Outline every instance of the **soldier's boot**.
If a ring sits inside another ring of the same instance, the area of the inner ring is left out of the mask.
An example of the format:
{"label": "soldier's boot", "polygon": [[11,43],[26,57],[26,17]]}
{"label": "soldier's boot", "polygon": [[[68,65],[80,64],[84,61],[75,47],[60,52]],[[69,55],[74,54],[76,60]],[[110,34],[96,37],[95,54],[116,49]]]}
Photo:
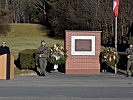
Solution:
{"label": "soldier's boot", "polygon": [[129,77],[129,74],[127,74],[126,77]]}

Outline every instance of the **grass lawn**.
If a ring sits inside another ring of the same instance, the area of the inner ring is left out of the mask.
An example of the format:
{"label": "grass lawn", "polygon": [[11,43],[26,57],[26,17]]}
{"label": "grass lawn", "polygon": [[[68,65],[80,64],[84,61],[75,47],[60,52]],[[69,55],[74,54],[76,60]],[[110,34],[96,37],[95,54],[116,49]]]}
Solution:
{"label": "grass lawn", "polygon": [[[62,40],[51,38],[48,36],[47,37],[47,33],[48,29],[47,31],[46,28],[40,25],[36,24],[31,24],[25,23],[23,24],[11,24],[11,32],[6,36],[0,36],[0,42],[5,41],[7,42],[7,44],[10,48],[11,53],[14,55],[15,59],[19,58],[18,57],[19,52],[25,49],[36,49],[40,46],[40,42],[43,40],[45,40],[47,45],[47,46],[51,46],[56,43],[58,43],[62,45],[64,44],[64,41]],[[18,71],[19,70],[15,69],[15,72],[18,73]]]}
{"label": "grass lawn", "polygon": [[45,27],[42,26],[37,24],[11,24],[11,32],[6,36],[0,36],[0,42],[5,41],[7,42],[7,44],[10,48],[12,54],[14,55],[15,59],[17,59],[18,55],[18,54],[21,50],[28,49],[36,49],[40,46],[40,42],[43,40],[45,40],[47,45],[47,46],[51,46],[56,43],[58,43],[62,45],[64,44],[64,41],[60,39],[61,40],[57,39],[59,40],[52,38],[51,39],[48,35],[47,37],[47,29],[46,31]]}

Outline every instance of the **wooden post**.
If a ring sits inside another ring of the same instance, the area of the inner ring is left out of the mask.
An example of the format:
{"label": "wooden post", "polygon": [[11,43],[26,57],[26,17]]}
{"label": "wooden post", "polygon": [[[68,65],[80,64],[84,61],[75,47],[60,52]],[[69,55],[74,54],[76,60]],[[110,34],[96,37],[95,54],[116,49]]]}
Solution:
{"label": "wooden post", "polygon": [[0,79],[8,80],[9,79],[13,79],[14,77],[14,57],[12,55],[4,54],[5,55],[0,55]]}

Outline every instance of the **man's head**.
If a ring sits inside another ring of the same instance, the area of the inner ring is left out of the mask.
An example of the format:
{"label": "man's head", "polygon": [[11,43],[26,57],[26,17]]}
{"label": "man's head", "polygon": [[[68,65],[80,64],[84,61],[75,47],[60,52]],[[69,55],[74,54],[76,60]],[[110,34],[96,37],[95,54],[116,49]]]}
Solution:
{"label": "man's head", "polygon": [[2,43],[3,48],[4,47],[6,46],[6,42],[4,40]]}
{"label": "man's head", "polygon": [[45,46],[45,41],[43,41],[45,40],[41,41],[41,45],[44,46]]}

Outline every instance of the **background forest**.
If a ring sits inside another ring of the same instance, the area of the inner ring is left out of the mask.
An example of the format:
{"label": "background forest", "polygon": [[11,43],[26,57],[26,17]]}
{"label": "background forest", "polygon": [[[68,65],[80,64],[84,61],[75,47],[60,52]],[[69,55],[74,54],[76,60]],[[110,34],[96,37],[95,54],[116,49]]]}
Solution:
{"label": "background forest", "polygon": [[[113,4],[113,0],[0,0],[0,34],[6,34],[10,31],[10,27],[7,23],[34,23],[41,24],[48,27],[51,31],[50,30],[50,35],[57,37],[64,37],[65,30],[79,30],[98,31],[102,31],[102,45],[114,46],[114,28],[115,30],[114,21],[114,15],[112,14]],[[133,4],[132,0],[120,0],[119,14],[118,19],[118,47],[124,44],[127,44],[129,34],[130,36],[129,31],[132,32],[132,30],[131,26],[133,27],[132,22],[133,24]]]}

